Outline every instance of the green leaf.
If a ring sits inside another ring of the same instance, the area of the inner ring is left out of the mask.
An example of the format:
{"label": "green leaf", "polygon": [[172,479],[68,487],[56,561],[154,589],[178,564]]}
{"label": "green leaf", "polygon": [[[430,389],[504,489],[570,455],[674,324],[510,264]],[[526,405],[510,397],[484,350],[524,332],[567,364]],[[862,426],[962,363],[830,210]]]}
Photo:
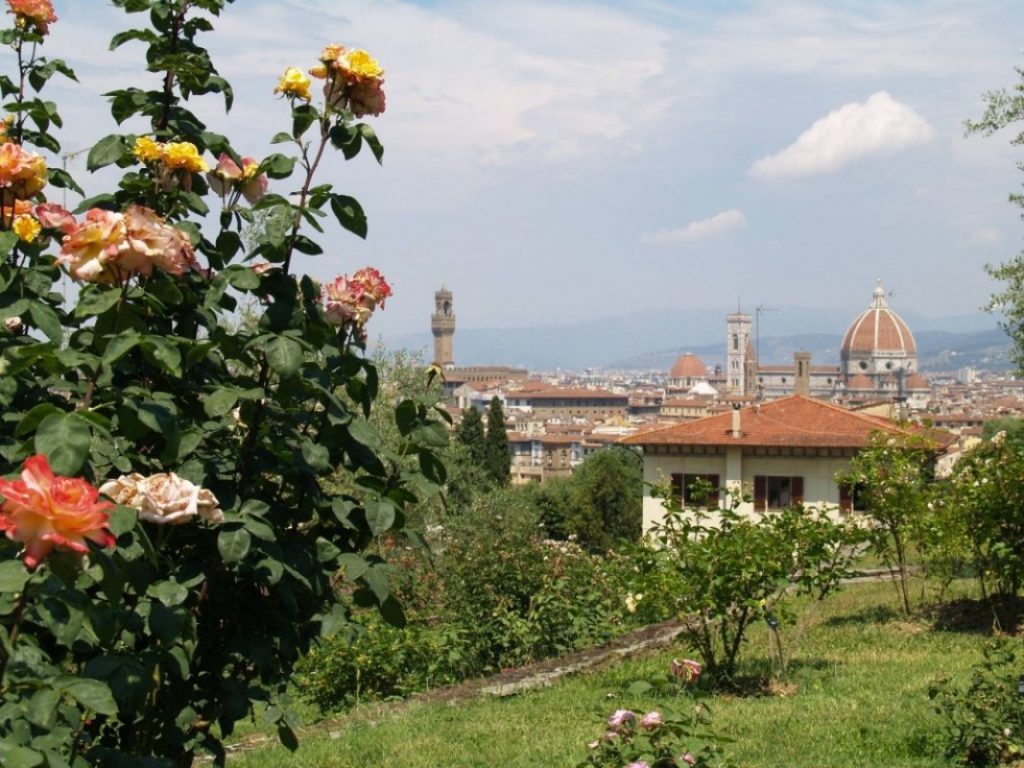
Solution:
{"label": "green leaf", "polygon": [[49,403],[41,403],[30,410],[24,415],[18,423],[15,429],[15,436],[22,437],[35,431],[42,420],[48,416],[54,414],[62,415],[63,412],[55,406]]}
{"label": "green leaf", "polygon": [[52,469],[58,475],[73,476],[79,472],[89,453],[92,435],[89,423],[73,412],[69,414],[52,414],[43,419],[36,431],[34,442],[36,452],[47,455]]}
{"label": "green leaf", "polygon": [[366,503],[366,520],[372,533],[377,537],[392,527],[396,518],[396,511],[392,503],[389,499],[383,499],[379,501],[370,501]]}
{"label": "green leaf", "polygon": [[117,714],[117,706],[108,686],[101,681],[85,678],[64,678],[58,683],[61,689],[83,706],[100,714],[113,716]]}
{"label": "green leaf", "polygon": [[330,638],[338,632],[351,624],[348,614],[345,608],[339,604],[332,605],[331,612],[321,618],[321,625],[320,636],[323,638]]}
{"label": "green leaf", "polygon": [[295,375],[299,370],[303,361],[302,349],[298,342],[287,337],[277,336],[267,343],[265,351],[269,365],[280,377],[289,377]]}
{"label": "green leaf", "polygon": [[383,619],[389,624],[398,628],[404,628],[407,623],[406,617],[399,601],[392,596],[388,596],[380,605],[380,612]]}
{"label": "green leaf", "polygon": [[34,324],[52,341],[56,344],[60,344],[63,338],[63,331],[60,319],[54,310],[48,306],[39,302],[33,302],[29,307],[29,314]]}
{"label": "green leaf", "polygon": [[214,418],[227,414],[233,409],[239,398],[239,394],[238,390],[229,388],[222,388],[204,397],[204,410],[209,417]]}
{"label": "green leaf", "polygon": [[232,265],[224,271],[231,286],[239,290],[251,291],[260,288],[260,280],[259,276],[251,267],[240,265]]}
{"label": "green leaf", "polygon": [[128,151],[124,138],[116,134],[107,136],[97,142],[89,152],[87,160],[87,170],[94,171],[119,161],[127,155]]}
{"label": "green leaf", "polygon": [[0,763],[6,768],[33,768],[43,764],[45,758],[43,754],[35,750],[25,747],[14,745],[0,743]]}
{"label": "green leaf", "polygon": [[28,703],[27,712],[28,719],[33,723],[41,728],[48,729],[52,727],[60,700],[60,693],[52,688],[41,688],[34,693]]}
{"label": "green leaf", "polygon": [[220,533],[217,540],[217,546],[222,558],[225,563],[233,563],[242,560],[249,551],[251,543],[251,536],[245,529],[239,528],[234,530],[225,530]]}
{"label": "green leaf", "polygon": [[375,131],[370,125],[361,122],[357,127],[363,138],[370,148],[375,158],[379,164],[382,164],[382,160],[384,152],[384,148]]}
{"label": "green leaf", "polygon": [[171,607],[182,603],[188,598],[188,590],[184,587],[177,583],[172,581],[164,581],[150,586],[147,591],[147,595],[158,600],[166,606]]}
{"label": "green leaf", "polygon": [[115,536],[119,536],[132,530],[135,526],[138,519],[138,512],[133,508],[122,506],[118,506],[109,518],[109,527],[111,531]]}
{"label": "green leaf", "polygon": [[159,367],[172,376],[179,377],[181,373],[181,354],[176,345],[161,336],[145,336],[142,341],[142,347],[145,357],[153,364]]}
{"label": "green leaf", "polygon": [[380,435],[369,421],[362,419],[353,419],[348,426],[349,435],[360,443],[372,449],[376,449],[380,447],[381,443]]}
{"label": "green leaf", "polygon": [[357,553],[349,553],[341,554],[339,561],[340,567],[344,569],[345,577],[348,581],[355,581],[366,573],[370,566],[369,562]]}
{"label": "green leaf", "polygon": [[111,338],[108,342],[103,354],[104,363],[111,364],[115,362],[126,354],[140,342],[141,338],[137,332],[133,330],[129,330]]}
{"label": "green leaf", "polygon": [[116,304],[121,296],[120,289],[110,288],[105,289],[95,288],[96,289],[83,291],[75,310],[76,317],[85,317],[100,314],[108,310]]}
{"label": "green leaf", "polygon": [[331,199],[331,208],[341,226],[360,237],[365,239],[368,231],[367,219],[364,211],[356,199],[346,195],[332,194]]}
{"label": "green leaf", "polygon": [[0,593],[20,593],[31,575],[21,560],[7,560],[0,563]]}

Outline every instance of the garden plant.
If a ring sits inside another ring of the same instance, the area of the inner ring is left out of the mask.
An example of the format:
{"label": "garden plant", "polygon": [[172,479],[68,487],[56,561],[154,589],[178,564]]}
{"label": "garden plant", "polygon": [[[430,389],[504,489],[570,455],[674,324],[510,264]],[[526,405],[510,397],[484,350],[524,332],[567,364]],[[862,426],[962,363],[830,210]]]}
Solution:
{"label": "garden plant", "polygon": [[[108,93],[114,121],[136,129],[100,139],[88,154],[89,171],[113,166],[120,171],[117,187],[84,201],[73,214],[54,202],[56,190],[81,191],[75,181],[45,158],[58,152],[59,107],[42,95],[51,77],[76,77],[61,60],[44,55],[51,25],[59,24],[49,0],[7,0],[9,26],[0,33],[16,67],[0,79],[7,119],[0,148],[0,449],[0,679],[0,763],[17,768],[105,765],[187,766],[202,752],[224,763],[223,742],[238,721],[259,711],[287,745],[295,746],[294,719],[275,702],[296,661],[317,639],[349,626],[351,603],[376,607],[388,621],[402,623],[402,608],[390,592],[387,565],[366,548],[380,535],[401,536],[406,506],[444,481],[444,468],[433,452],[447,441],[430,390],[392,405],[402,451],[385,451],[368,416],[378,395],[378,372],[364,354],[367,323],[392,290],[374,268],[353,269],[325,284],[297,272],[298,254],[343,262],[338,253],[325,254],[314,238],[332,220],[359,236],[367,235],[367,219],[358,202],[318,176],[325,153],[339,151],[349,160],[365,147],[380,161],[384,150],[374,130],[359,119],[385,111],[383,70],[367,52],[331,43],[266,86],[286,129],[272,137],[283,150],[258,160],[202,122],[189,106],[193,99],[214,94],[231,108],[234,93],[199,42],[232,0],[112,0],[140,24],[113,37],[111,47],[140,46],[140,85]],[[239,302],[255,307],[254,323],[237,323]],[[328,492],[340,472],[353,480],[344,494]],[[74,284],[66,299],[56,287],[64,274]]]}

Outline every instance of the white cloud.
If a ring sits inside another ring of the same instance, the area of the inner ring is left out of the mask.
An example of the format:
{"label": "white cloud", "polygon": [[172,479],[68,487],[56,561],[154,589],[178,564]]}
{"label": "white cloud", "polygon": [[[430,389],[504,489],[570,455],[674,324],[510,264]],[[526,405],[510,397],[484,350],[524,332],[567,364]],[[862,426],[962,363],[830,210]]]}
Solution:
{"label": "white cloud", "polygon": [[803,177],[836,171],[861,158],[877,154],[890,154],[931,140],[936,133],[928,122],[910,107],[895,100],[885,90],[874,94],[864,103],[850,102],[818,120],[791,145],[778,153],[761,158],[751,166],[750,175],[765,179]]}
{"label": "white cloud", "polygon": [[692,222],[681,228],[673,229],[660,229],[649,233],[645,233],[640,237],[643,244],[672,245],[687,243],[703,239],[733,230],[745,228],[747,219],[739,209],[731,209],[719,213],[709,218]]}

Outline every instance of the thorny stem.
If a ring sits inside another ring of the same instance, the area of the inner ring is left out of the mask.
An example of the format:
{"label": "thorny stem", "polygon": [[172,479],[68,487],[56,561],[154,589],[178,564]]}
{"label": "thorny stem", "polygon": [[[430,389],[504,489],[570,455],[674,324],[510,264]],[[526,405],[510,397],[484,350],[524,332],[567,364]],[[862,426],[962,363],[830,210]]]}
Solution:
{"label": "thorny stem", "polygon": [[[170,113],[174,100],[174,93],[175,69],[169,68],[164,77],[163,90],[163,101],[161,117],[157,125],[158,130],[166,131],[170,118]],[[180,26],[187,9],[187,5],[178,13],[174,14],[172,24],[170,44],[172,56],[177,52],[179,42]]]}
{"label": "thorny stem", "polygon": [[323,156],[329,138],[330,121],[328,117],[323,117],[320,122],[321,133],[319,146],[311,164],[306,149],[303,147],[303,164],[306,169],[306,177],[300,192],[299,203],[294,215],[292,230],[288,238],[283,267],[283,272],[288,273],[296,239],[302,222],[302,212],[305,208],[313,177]]}
{"label": "thorny stem", "polygon": [[[8,633],[8,647],[13,649],[20,633],[21,623],[28,599],[28,590],[32,575],[29,578],[23,586],[11,616],[11,626]],[[4,688],[2,682],[10,657],[6,651],[0,661],[0,692],[3,692]]]}

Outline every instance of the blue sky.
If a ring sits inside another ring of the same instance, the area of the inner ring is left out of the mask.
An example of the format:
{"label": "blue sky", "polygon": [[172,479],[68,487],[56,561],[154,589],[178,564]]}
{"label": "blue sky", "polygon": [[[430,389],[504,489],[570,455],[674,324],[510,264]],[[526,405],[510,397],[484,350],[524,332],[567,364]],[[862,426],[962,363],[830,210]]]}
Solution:
{"label": "blue sky", "polygon": [[[237,88],[236,108],[225,117],[219,101],[206,97],[198,110],[211,128],[229,134],[240,153],[260,156],[274,132],[288,128],[287,110],[271,91],[286,65],[311,66],[324,43],[366,47],[386,67],[387,112],[373,121],[387,148],[383,169],[367,157],[326,163],[324,178],[362,201],[371,219],[367,242],[333,230],[324,256],[306,260],[302,267],[323,279],[371,263],[394,282],[396,294],[373,324],[385,336],[424,329],[435,289],[444,281],[454,290],[460,327],[544,325],[672,306],[715,309],[736,304],[866,307],[877,277],[893,292],[893,306],[935,316],[974,312],[994,289],[982,266],[1018,253],[1024,226],[1006,196],[1022,182],[1008,134],[964,139],[962,121],[981,114],[983,91],[1015,83],[1014,65],[1024,65],[1024,13],[1017,2],[684,2],[437,1],[236,0],[207,39],[219,69]],[[122,13],[96,0],[55,0],[59,18],[46,53],[64,57],[79,73],[81,84],[52,88],[65,116],[64,148],[77,149],[116,129],[100,94],[128,82],[141,60],[141,45],[107,53],[110,35],[128,26]],[[70,170],[85,177],[82,158]],[[97,192],[105,179],[87,182]]]}

